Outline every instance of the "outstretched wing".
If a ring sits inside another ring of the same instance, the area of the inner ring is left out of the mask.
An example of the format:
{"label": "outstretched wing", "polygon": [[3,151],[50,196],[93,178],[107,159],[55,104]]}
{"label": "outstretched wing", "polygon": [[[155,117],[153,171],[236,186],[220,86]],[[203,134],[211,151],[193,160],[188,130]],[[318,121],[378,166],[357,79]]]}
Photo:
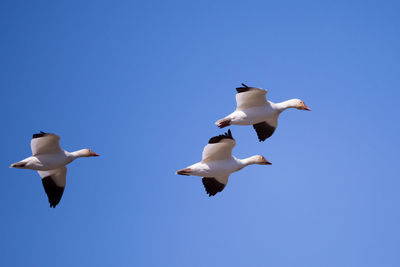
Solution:
{"label": "outstretched wing", "polygon": [[268,91],[260,88],[250,87],[249,87],[244,84],[241,84],[245,87],[240,87],[236,88],[236,89],[238,93],[236,94],[237,110],[241,110],[259,106],[262,106],[267,104],[266,96],[267,92]]}
{"label": "outstretched wing", "polygon": [[277,127],[272,126],[266,122],[259,122],[261,123],[254,124],[253,127],[255,130],[257,134],[259,141],[264,141],[268,138],[271,137],[274,132],[276,128]]}
{"label": "outstretched wing", "polygon": [[41,132],[37,134],[33,134],[33,137],[31,141],[31,148],[33,156],[40,154],[49,154],[56,153],[62,151],[61,146],[60,148],[59,141],[60,137],[58,135],[50,133],[46,133],[41,131]]}
{"label": "outstretched wing", "polygon": [[213,196],[224,189],[228,181],[229,176],[225,176],[227,177],[204,177],[202,178],[202,182],[206,191],[206,192],[210,197]]}
{"label": "outstretched wing", "polygon": [[222,135],[217,136],[213,137],[209,140],[209,142],[205,147],[202,154],[202,162],[221,160],[223,160],[228,159],[232,157],[232,151],[235,145],[235,141],[233,138],[230,130],[228,130],[228,132]]}
{"label": "outstretched wing", "polygon": [[55,207],[60,201],[62,197],[66,183],[66,177],[67,169],[65,166],[60,168],[48,171],[38,171],[38,172],[42,179],[42,183],[45,191],[48,197],[48,201],[49,201],[51,207],[55,208]]}

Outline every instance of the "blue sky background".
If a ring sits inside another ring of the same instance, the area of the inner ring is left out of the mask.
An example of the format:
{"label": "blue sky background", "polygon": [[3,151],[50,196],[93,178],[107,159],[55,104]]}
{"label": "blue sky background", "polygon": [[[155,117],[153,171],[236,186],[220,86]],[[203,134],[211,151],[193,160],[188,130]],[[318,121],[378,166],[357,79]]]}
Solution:
{"label": "blue sky background", "polygon": [[[398,1],[63,1],[0,1],[0,115],[2,124],[0,166],[0,266],[159,266],[259,266],[292,267],[400,266],[400,188],[398,156],[399,143],[400,25]],[[206,196],[199,177],[176,176],[173,172],[200,160],[203,147],[211,136],[223,133],[212,123],[235,109],[235,89],[241,82],[268,89],[268,99],[277,102],[296,97],[304,100],[313,112],[290,110],[282,114],[277,132],[266,143],[259,143],[251,127],[230,127],[238,143],[233,154],[240,158],[262,153],[273,166],[252,166],[232,175],[225,191],[212,198]],[[98,158],[79,159],[68,166],[67,186],[57,209],[50,209],[38,174],[34,171],[9,169],[9,165],[30,155],[30,135],[41,130],[60,134],[62,148],[71,151],[87,147],[102,155]]]}

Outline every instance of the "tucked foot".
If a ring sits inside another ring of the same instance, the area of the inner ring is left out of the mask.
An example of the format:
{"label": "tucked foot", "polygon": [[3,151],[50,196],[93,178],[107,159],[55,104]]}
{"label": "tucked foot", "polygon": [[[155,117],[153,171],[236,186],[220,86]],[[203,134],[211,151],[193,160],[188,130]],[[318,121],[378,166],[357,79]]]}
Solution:
{"label": "tucked foot", "polygon": [[222,120],[217,122],[217,126],[220,128],[222,128],[226,127],[230,125],[230,120]]}
{"label": "tucked foot", "polygon": [[190,168],[187,168],[180,170],[176,172],[176,174],[181,175],[185,175],[189,176],[191,174],[192,170]]}
{"label": "tucked foot", "polygon": [[10,168],[22,168],[27,164],[25,163],[13,163],[15,164],[11,164]]}

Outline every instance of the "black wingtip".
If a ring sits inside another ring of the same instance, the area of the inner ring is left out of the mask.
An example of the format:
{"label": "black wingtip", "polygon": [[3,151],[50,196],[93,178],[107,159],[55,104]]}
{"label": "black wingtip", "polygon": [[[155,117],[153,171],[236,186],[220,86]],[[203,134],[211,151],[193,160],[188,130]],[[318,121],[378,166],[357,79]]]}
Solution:
{"label": "black wingtip", "polygon": [[229,128],[228,131],[226,134],[228,136],[233,139],[233,137],[231,133],[231,131]]}
{"label": "black wingtip", "polygon": [[203,185],[205,189],[205,190],[209,197],[213,196],[220,192],[224,189],[225,185],[225,184],[218,182],[215,178],[209,177],[203,177],[202,180]]}
{"label": "black wingtip", "polygon": [[33,134],[33,135],[32,139],[37,138],[39,138],[44,136],[48,133],[41,131],[39,132],[41,133]]}
{"label": "black wingtip", "polygon": [[258,138],[260,142],[263,142],[268,138],[272,136],[276,128],[272,126],[265,122],[261,122],[261,123],[254,124],[253,127],[255,130],[257,134]]}
{"label": "black wingtip", "polygon": [[51,176],[47,176],[47,177],[42,178],[42,183],[50,205],[50,208],[55,208],[59,203],[62,197],[64,191],[64,187],[61,187],[56,184]]}
{"label": "black wingtip", "polygon": [[224,139],[230,139],[234,140],[234,139],[230,130],[230,128],[226,133],[221,135],[215,136],[211,138],[210,139],[208,143],[210,144],[217,143]]}
{"label": "black wingtip", "polygon": [[246,84],[242,83],[240,84],[244,87],[240,87],[236,88],[237,92],[237,93],[241,93],[246,92],[252,89],[250,88],[252,87],[248,87]]}

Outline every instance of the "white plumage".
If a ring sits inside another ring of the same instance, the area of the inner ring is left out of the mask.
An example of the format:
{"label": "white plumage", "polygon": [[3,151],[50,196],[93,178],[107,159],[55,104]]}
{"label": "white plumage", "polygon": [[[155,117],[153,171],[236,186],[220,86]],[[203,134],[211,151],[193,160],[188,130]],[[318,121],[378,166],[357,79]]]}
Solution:
{"label": "white plumage", "polygon": [[65,166],[77,158],[82,157],[100,156],[89,149],[84,149],[73,152],[62,150],[59,144],[59,137],[55,134],[41,132],[38,134],[34,134],[31,143],[32,156],[11,165],[10,168],[28,169],[37,170],[42,179],[42,182],[50,204],[50,207],[55,207],[61,199],[66,183],[66,177],[67,169]]}
{"label": "white plumage", "polygon": [[177,174],[182,175],[191,175],[203,177],[202,181],[207,193],[212,196],[219,192],[221,192],[227,184],[230,174],[239,170],[251,164],[270,165],[271,163],[267,161],[264,157],[259,155],[243,159],[239,159],[232,156],[232,151],[236,143],[231,134],[230,129],[229,131],[223,135],[212,137],[209,142],[205,147],[202,154],[202,161],[192,165],[184,169],[177,171]]}
{"label": "white plumage", "polygon": [[261,88],[249,87],[244,84],[241,84],[245,87],[238,87],[236,97],[237,107],[235,111],[224,118],[217,121],[216,125],[221,128],[231,125],[253,125],[253,127],[256,131],[259,139],[259,141],[264,141],[272,135],[277,127],[279,114],[289,108],[295,108],[301,110],[310,110],[301,99],[293,99],[279,103],[274,103],[266,99],[267,91]]}

